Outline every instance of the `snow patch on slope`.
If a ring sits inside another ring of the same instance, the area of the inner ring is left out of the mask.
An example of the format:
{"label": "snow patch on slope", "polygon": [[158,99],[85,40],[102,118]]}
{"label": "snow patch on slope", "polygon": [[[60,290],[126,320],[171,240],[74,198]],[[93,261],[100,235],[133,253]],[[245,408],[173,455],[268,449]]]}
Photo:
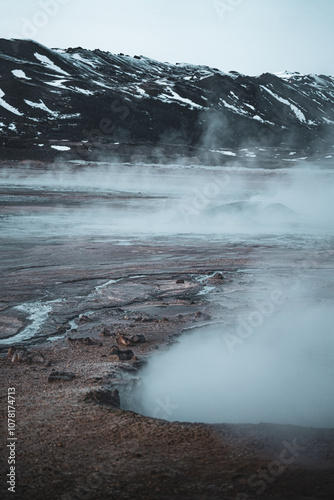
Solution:
{"label": "snow patch on slope", "polygon": [[27,77],[24,71],[20,70],[12,70],[12,74],[18,78],[29,80],[31,80],[31,78]]}
{"label": "snow patch on slope", "polygon": [[299,121],[306,123],[307,121],[305,116],[303,112],[296,106],[289,101],[279,96],[266,87],[262,85],[260,86],[276,99],[282,103],[290,107],[293,112]]}
{"label": "snow patch on slope", "polygon": [[38,60],[47,67],[53,71],[57,72],[55,73],[60,73],[65,75],[70,76],[69,73],[68,73],[60,68],[56,65],[47,57],[36,52],[35,51],[34,55],[37,60]]}
{"label": "snow patch on slope", "polygon": [[182,105],[190,106],[191,109],[195,108],[199,109],[203,109],[203,106],[199,105],[195,103],[189,99],[181,97],[178,93],[177,93],[170,87],[166,87],[165,91],[166,93],[159,96],[159,100],[161,100],[165,102],[171,102],[175,101]]}
{"label": "snow patch on slope", "polygon": [[44,103],[41,99],[37,103],[26,99],[23,101],[31,107],[40,109],[55,116],[57,115],[58,117],[58,113],[49,109]]}
{"label": "snow patch on slope", "polygon": [[4,100],[1,98],[6,95],[5,94],[0,88],[0,105],[8,111],[19,116],[23,116],[23,113],[22,113],[17,109],[9,104]]}

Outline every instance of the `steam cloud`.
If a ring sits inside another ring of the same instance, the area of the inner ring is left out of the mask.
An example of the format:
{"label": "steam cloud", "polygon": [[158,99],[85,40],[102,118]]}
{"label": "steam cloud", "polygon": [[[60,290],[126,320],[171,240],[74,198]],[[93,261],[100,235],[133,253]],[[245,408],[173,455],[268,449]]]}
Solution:
{"label": "steam cloud", "polygon": [[[63,233],[105,236],[147,234],[215,234],[221,237],[240,234],[250,237],[260,234],[308,234],[333,233],[334,223],[332,216],[334,205],[333,193],[334,177],[333,172],[315,167],[307,169],[287,169],[277,170],[249,169],[237,164],[232,167],[189,167],[177,165],[162,166],[120,165],[101,162],[93,168],[84,166],[70,170],[68,166],[41,174],[39,171],[30,171],[28,175],[9,170],[2,173],[2,186],[13,185],[39,191],[74,193],[87,192],[95,197],[86,199],[84,203],[76,202],[53,205],[51,210],[40,213],[25,213],[21,234],[27,231]],[[8,216],[2,222],[13,228],[13,220]],[[98,199],[104,192],[110,198]],[[18,218],[14,224],[21,224]]]}
{"label": "steam cloud", "polygon": [[[24,199],[21,208],[8,208],[0,221],[3,236],[19,237],[41,234],[45,237],[83,235],[93,237],[125,238],[164,235],[174,236],[188,234],[198,238],[219,238],[223,241],[282,245],[297,250],[302,247],[304,257],[307,249],[333,249],[334,173],[317,165],[301,168],[273,170],[249,169],[238,163],[224,167],[176,165],[130,165],[112,164],[108,161],[94,166],[67,167],[43,173],[39,171],[2,171],[2,187],[19,196],[22,186],[34,196],[41,190],[44,197],[59,192],[62,201],[52,199],[42,210],[37,210]],[[147,414],[174,420],[217,422],[272,422],[330,427],[334,425],[334,402],[331,396],[334,377],[333,292],[333,264],[329,263],[325,278],[315,291],[306,281],[300,285],[297,311],[293,306],[295,298],[291,293],[287,304],[277,309],[243,342],[231,351],[225,336],[236,333],[231,326],[211,326],[185,336],[169,352],[153,357],[143,373],[142,397],[135,407]],[[305,294],[307,301],[299,300]]]}
{"label": "steam cloud", "polygon": [[231,350],[226,339],[227,330],[221,327],[207,327],[195,334],[186,335],[168,352],[155,356],[144,371],[141,389],[141,412],[170,420],[236,423],[255,423],[266,422],[323,427],[334,427],[334,401],[331,396],[334,377],[334,358],[333,311],[329,306],[314,306],[296,311],[283,310],[265,322],[243,343]]}

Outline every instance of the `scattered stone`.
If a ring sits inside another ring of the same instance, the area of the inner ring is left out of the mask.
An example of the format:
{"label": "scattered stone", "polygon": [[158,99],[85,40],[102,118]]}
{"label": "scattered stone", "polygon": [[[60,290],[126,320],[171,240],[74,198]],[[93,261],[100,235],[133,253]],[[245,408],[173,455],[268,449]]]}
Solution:
{"label": "scattered stone", "polygon": [[113,346],[111,349],[110,356],[112,359],[112,360],[116,361],[120,360],[123,361],[127,361],[135,358],[134,354],[132,350],[123,350],[125,351],[120,350],[117,346]]}
{"label": "scattered stone", "polygon": [[111,331],[105,327],[105,329],[104,327],[100,334],[100,336],[107,337],[109,337],[113,335]]}
{"label": "scattered stone", "polygon": [[117,346],[112,346],[111,349],[110,354],[118,354],[120,350]]}
{"label": "scattered stone", "polygon": [[10,347],[8,351],[7,356],[13,363],[17,363],[40,364],[45,364],[46,360],[43,354],[39,351],[33,352],[29,352],[26,348],[21,348],[17,351],[14,347]]}
{"label": "scattered stone", "polygon": [[184,284],[185,283],[184,279],[178,279],[177,281],[176,279],[176,284]]}
{"label": "scattered stone", "polygon": [[66,372],[52,371],[49,376],[48,378],[48,382],[61,381],[68,381],[72,380],[76,377],[74,373],[70,372]]}
{"label": "scattered stone", "polygon": [[91,320],[88,316],[84,315],[81,315],[79,318],[79,322],[78,320],[79,324],[81,324],[86,323],[91,321]]}
{"label": "scattered stone", "polygon": [[209,279],[212,280],[222,280],[224,279],[223,275],[219,272],[217,272]]}
{"label": "scattered stone", "polygon": [[115,408],[120,408],[120,400],[119,391],[116,389],[101,388],[99,389],[93,389],[86,394],[83,399],[86,402],[104,405]]}
{"label": "scattered stone", "polygon": [[46,360],[44,356],[41,352],[34,352],[36,353],[31,353],[29,356],[30,361],[28,362],[39,364],[43,364],[47,361]]}
{"label": "scattered stone", "polygon": [[134,335],[129,338],[130,343],[135,344],[144,343],[148,342],[147,341],[144,335],[140,334],[136,334],[138,335]]}
{"label": "scattered stone", "polygon": [[143,318],[142,317],[141,322],[147,322],[145,323],[149,322],[153,322],[155,320],[152,318]]}
{"label": "scattered stone", "polygon": [[76,344],[80,344],[92,346],[91,345],[101,346],[104,345],[99,341],[90,337],[84,337],[74,338],[68,337],[68,341],[73,343]]}
{"label": "scattered stone", "polygon": [[125,351],[120,351],[118,355],[119,359],[125,361],[130,360],[134,358],[134,354],[132,350],[127,350]]}
{"label": "scattered stone", "polygon": [[60,334],[67,333],[65,332],[69,329],[67,326],[67,328],[63,325],[59,325],[57,328],[57,335]]}
{"label": "scattered stone", "polygon": [[11,347],[8,349],[7,356],[9,359],[13,359],[12,358],[16,350],[14,347]]}
{"label": "scattered stone", "polygon": [[212,319],[211,316],[205,313],[203,313],[199,311],[195,313],[195,318],[197,319],[199,318],[204,321],[210,321]]}
{"label": "scattered stone", "polygon": [[127,346],[131,343],[129,338],[124,335],[118,335],[116,339],[117,343]]}
{"label": "scattered stone", "polygon": [[126,346],[130,346],[128,345],[134,344],[145,343],[146,341],[146,339],[144,335],[138,334],[137,335],[133,335],[129,337],[128,337],[124,335],[119,335],[116,340],[117,340],[117,343]]}
{"label": "scattered stone", "polygon": [[29,362],[29,356],[27,352],[25,351],[15,351],[13,355],[11,360],[13,364],[14,363]]}

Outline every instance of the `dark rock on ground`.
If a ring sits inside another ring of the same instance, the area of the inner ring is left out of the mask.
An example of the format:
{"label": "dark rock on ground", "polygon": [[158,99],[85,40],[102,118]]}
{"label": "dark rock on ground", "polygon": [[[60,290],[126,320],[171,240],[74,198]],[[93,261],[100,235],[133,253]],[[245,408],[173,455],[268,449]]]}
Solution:
{"label": "dark rock on ground", "polygon": [[223,275],[219,272],[217,272],[209,279],[212,280],[222,280],[224,279]]}
{"label": "dark rock on ground", "polygon": [[81,315],[78,322],[80,323],[78,324],[83,324],[91,321],[89,317],[85,315]]}
{"label": "dark rock on ground", "polygon": [[101,346],[103,345],[102,342],[99,341],[90,337],[81,337],[75,338],[69,337],[68,340],[70,343],[75,344],[80,344],[89,346],[93,345],[97,346]]}
{"label": "dark rock on ground", "polygon": [[130,340],[127,336],[123,335],[118,335],[116,338],[117,343],[127,346],[131,344]]}
{"label": "dark rock on ground", "polygon": [[113,335],[113,334],[110,329],[106,328],[103,328],[101,332],[100,331],[100,336],[107,337],[109,337]]}
{"label": "dark rock on ground", "polygon": [[115,408],[120,408],[120,403],[121,405],[119,391],[116,389],[102,388],[98,388],[100,389],[95,389],[91,390],[83,397],[83,401],[97,404],[109,406]]}
{"label": "dark rock on ground", "polygon": [[113,346],[111,349],[110,354],[111,359],[115,360],[116,361],[120,360],[123,361],[127,361],[135,358],[134,354],[132,350],[120,350],[117,346]]}
{"label": "dark rock on ground", "polygon": [[137,334],[139,335],[134,335],[129,338],[131,344],[135,344],[146,343],[147,341],[145,336],[141,334]]}
{"label": "dark rock on ground", "polygon": [[76,376],[74,373],[70,372],[64,372],[56,371],[52,371],[49,376],[48,378],[48,382],[63,381],[69,381],[73,380]]}
{"label": "dark rock on ground", "polygon": [[129,337],[125,335],[120,335],[116,338],[117,342],[118,343],[125,346],[128,346],[132,344],[139,344],[146,343],[147,341],[144,335],[140,334],[136,335],[132,335]]}
{"label": "dark rock on ground", "polygon": [[25,348],[21,348],[17,349],[13,347],[10,347],[6,356],[10,359],[12,363],[16,363],[39,364],[45,364],[46,360],[44,356],[41,352],[37,351],[29,351]]}

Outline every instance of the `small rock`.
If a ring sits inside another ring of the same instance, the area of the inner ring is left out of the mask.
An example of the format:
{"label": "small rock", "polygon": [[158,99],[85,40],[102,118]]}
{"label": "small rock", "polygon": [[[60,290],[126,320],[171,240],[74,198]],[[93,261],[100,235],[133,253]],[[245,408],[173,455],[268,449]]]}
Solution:
{"label": "small rock", "polygon": [[12,357],[11,362],[12,360],[12,363],[28,362],[29,358],[28,354],[24,351],[16,351]]}
{"label": "small rock", "polygon": [[120,360],[126,361],[127,360],[132,360],[130,359],[134,358],[134,354],[132,350],[127,350],[125,351],[120,351],[118,355]]}
{"label": "small rock", "polygon": [[224,279],[223,275],[219,272],[217,272],[209,279],[214,280],[222,280]]}
{"label": "small rock", "polygon": [[105,405],[116,408],[120,408],[120,400],[119,391],[116,389],[101,388],[99,389],[94,389],[90,391],[84,396],[83,400],[86,402],[96,403],[98,404]]}
{"label": "small rock", "polygon": [[16,350],[14,347],[11,347],[8,349],[7,356],[9,359],[12,359],[14,354]]}
{"label": "small rock", "polygon": [[140,334],[138,334],[130,337],[129,341],[131,342],[129,343],[137,344],[142,343],[146,343],[147,341],[144,335]]}
{"label": "small rock", "polygon": [[31,353],[29,357],[31,363],[43,364],[47,361],[46,360],[43,354],[39,352],[34,352],[36,353]]}
{"label": "small rock", "polygon": [[66,326],[60,325],[57,328],[57,334],[61,334],[66,333],[66,331],[69,329],[65,327]]}
{"label": "small rock", "polygon": [[80,324],[84,323],[89,322],[91,321],[89,317],[85,315],[81,315],[79,318],[79,324]]}
{"label": "small rock", "polygon": [[68,381],[72,380],[76,377],[74,373],[70,372],[66,372],[52,371],[48,378],[48,382],[61,381]]}
{"label": "small rock", "polygon": [[78,344],[88,345],[92,345],[101,346],[103,345],[102,342],[101,342],[90,337],[84,337],[74,338],[68,337],[68,341],[71,342]]}
{"label": "small rock", "polygon": [[120,349],[116,346],[112,346],[111,349],[110,354],[113,355],[117,355],[119,353]]}
{"label": "small rock", "polygon": [[184,279],[178,279],[177,281],[176,279],[176,284],[184,284],[185,283]]}
{"label": "small rock", "polygon": [[112,334],[110,330],[105,327],[105,329],[104,327],[100,334],[100,336],[108,337],[112,336]]}
{"label": "small rock", "polygon": [[117,343],[127,346],[131,343],[129,338],[124,335],[119,335],[116,339]]}
{"label": "small rock", "polygon": [[113,361],[119,361],[117,360],[126,361],[133,359],[134,355],[133,351],[132,350],[128,350],[122,351],[116,346],[111,347],[110,356]]}

